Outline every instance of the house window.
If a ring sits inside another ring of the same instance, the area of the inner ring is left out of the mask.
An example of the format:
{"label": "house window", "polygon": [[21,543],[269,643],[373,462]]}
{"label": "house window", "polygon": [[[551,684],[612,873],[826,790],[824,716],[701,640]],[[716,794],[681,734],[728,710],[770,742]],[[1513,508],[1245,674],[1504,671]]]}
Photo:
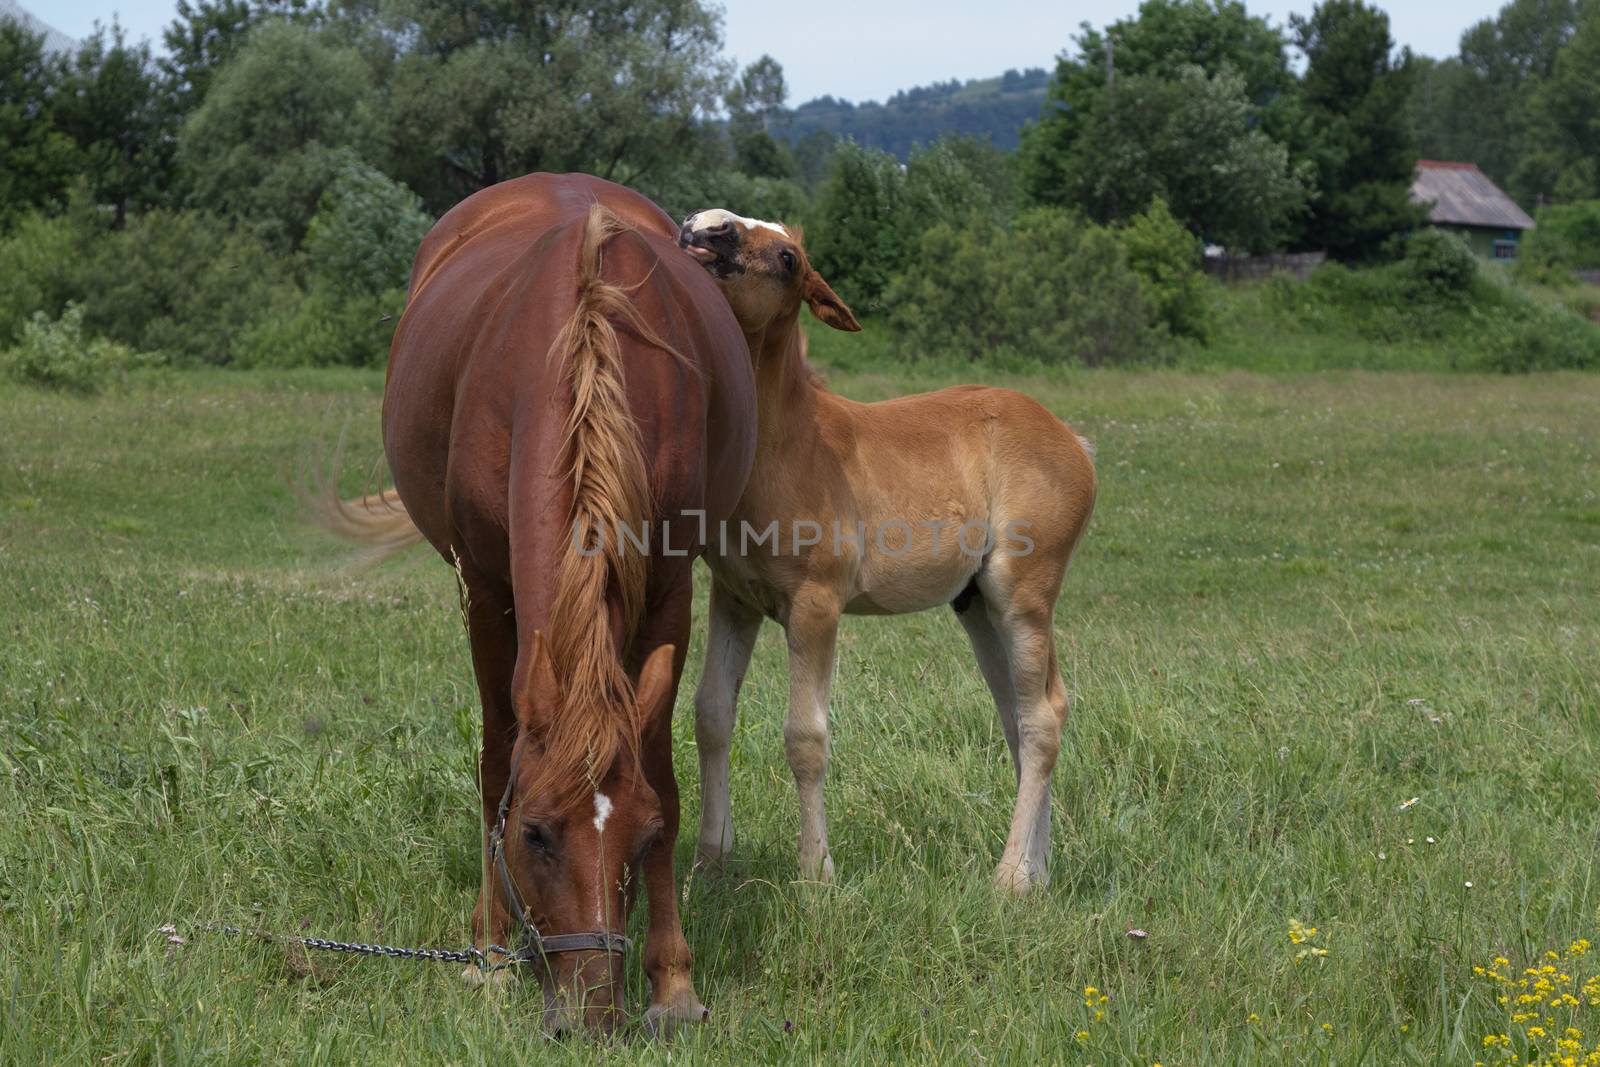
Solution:
{"label": "house window", "polygon": [[1516,241],[1502,239],[1493,241],[1492,253],[1495,260],[1510,260],[1515,259],[1518,245]]}

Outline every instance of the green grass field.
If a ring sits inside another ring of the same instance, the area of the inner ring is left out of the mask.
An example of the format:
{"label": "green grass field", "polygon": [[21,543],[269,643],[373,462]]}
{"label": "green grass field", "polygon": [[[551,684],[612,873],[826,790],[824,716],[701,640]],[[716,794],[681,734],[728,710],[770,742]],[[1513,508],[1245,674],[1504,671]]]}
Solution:
{"label": "green grass field", "polygon": [[[836,886],[796,884],[796,809],[781,741],[785,668],[775,627],[762,633],[732,754],[739,857],[723,875],[689,874],[697,793],[689,696],[699,669],[698,637],[678,710],[677,763],[686,789],[679,885],[709,1026],[672,1044],[540,1037],[533,989],[491,999],[460,984],[457,967],[317,956],[195,932],[205,919],[400,944],[464,945],[479,871],[473,767],[478,711],[449,569],[421,553],[365,577],[341,572],[343,550],[300,525],[291,489],[298,467],[350,422],[350,491],[375,455],[379,373],[193,373],[89,400],[0,387],[0,1063],[1095,1063],[1488,1063],[1589,1053],[1600,1037],[1600,960],[1568,946],[1600,932],[1600,378],[1343,373],[1273,376],[1168,371],[1013,379],[1099,444],[1101,503],[1059,603],[1057,640],[1076,703],[1057,770],[1053,885],[1025,902],[998,900],[989,888],[1013,797],[1010,763],[984,687],[950,613],[846,621],[842,639],[828,795]],[[835,387],[864,399],[942,384],[926,373],[837,373]],[[632,961],[629,990],[640,1007],[644,981]]]}

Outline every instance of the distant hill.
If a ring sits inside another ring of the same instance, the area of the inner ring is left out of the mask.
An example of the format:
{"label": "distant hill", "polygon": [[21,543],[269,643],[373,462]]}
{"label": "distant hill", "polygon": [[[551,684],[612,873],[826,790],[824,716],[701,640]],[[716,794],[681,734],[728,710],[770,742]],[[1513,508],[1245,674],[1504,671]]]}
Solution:
{"label": "distant hill", "polygon": [[58,31],[31,14],[14,0],[0,0],[0,20],[11,19],[22,23],[30,32],[44,35],[46,51],[61,52],[76,51],[79,46],[79,42]]}
{"label": "distant hill", "polygon": [[1023,71],[1009,70],[999,77],[963,82],[956,80],[901,91],[882,104],[871,101],[856,104],[827,95],[800,105],[774,124],[771,132],[793,144],[819,131],[841,137],[848,137],[865,146],[880,148],[904,159],[915,145],[931,143],[947,132],[988,138],[997,147],[1007,151],[1016,148],[1023,125],[1037,117],[1044,102],[1049,75],[1044,69],[1032,68]]}

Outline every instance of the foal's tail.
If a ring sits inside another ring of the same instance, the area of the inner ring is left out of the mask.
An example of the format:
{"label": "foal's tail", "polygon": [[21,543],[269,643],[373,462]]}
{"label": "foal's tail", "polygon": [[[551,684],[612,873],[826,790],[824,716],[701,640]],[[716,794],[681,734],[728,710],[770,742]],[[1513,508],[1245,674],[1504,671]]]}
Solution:
{"label": "foal's tail", "polygon": [[380,490],[376,493],[366,493],[349,500],[339,498],[339,463],[345,451],[342,439],[332,456],[331,470],[322,471],[323,462],[318,462],[316,473],[299,487],[299,497],[311,522],[342,540],[361,547],[357,565],[374,566],[422,542],[422,534],[395,490]]}
{"label": "foal's tail", "polygon": [[396,490],[392,488],[348,500],[338,497],[331,478],[327,483],[304,495],[310,520],[325,531],[362,548],[358,562],[364,566],[374,566],[422,542],[424,537],[411,518]]}

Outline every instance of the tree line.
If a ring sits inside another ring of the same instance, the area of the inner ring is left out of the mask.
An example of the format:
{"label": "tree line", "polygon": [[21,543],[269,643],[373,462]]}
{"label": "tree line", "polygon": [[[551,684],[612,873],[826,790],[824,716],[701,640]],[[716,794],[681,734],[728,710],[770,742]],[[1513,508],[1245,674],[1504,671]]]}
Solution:
{"label": "tree line", "polygon": [[[161,52],[102,27],[75,53],[54,55],[17,23],[0,24],[0,350],[57,322],[170,363],[360,363],[381,361],[401,303],[410,254],[432,220],[474,190],[535,170],[583,170],[635,186],[677,216],[712,204],[804,225],[813,257],[846,298],[884,318],[907,348],[968,348],[1095,363],[1135,358],[1175,339],[1204,344],[1211,314],[1198,269],[1203,243],[1247,251],[1314,247],[1351,264],[1396,260],[1424,216],[1407,195],[1418,152],[1475,160],[1523,194],[1578,201],[1600,196],[1593,114],[1600,113],[1600,0],[1516,0],[1462,37],[1462,56],[1434,64],[1395,46],[1386,14],[1365,0],[1325,0],[1280,28],[1234,0],[1145,0],[1137,14],[1098,29],[1086,25],[1047,78],[1043,105],[1014,148],[940,127],[966,100],[1038,98],[1042,71],[909,90],[880,108],[816,102],[791,112],[782,67],[766,55],[741,70],[723,56],[719,12],[704,0],[563,0],[533,7],[496,0],[180,0]],[[902,157],[806,122],[841,112],[916,116],[915,134]],[[1582,247],[1586,213],[1565,230]]]}

